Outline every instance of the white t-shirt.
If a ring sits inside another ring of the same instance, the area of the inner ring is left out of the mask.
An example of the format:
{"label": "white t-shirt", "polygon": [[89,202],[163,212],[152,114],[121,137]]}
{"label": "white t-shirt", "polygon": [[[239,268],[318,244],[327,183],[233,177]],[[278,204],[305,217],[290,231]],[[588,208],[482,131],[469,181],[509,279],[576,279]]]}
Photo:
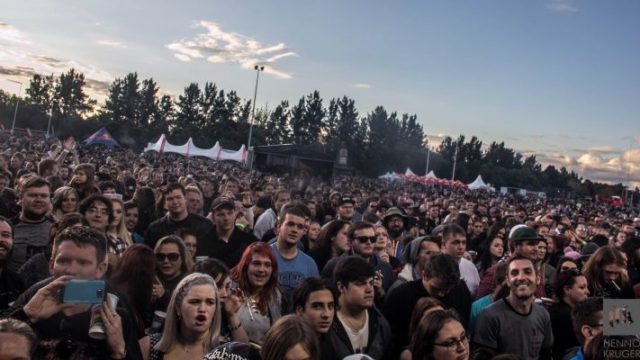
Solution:
{"label": "white t-shirt", "polygon": [[342,324],[348,336],[351,343],[353,349],[355,353],[364,353],[368,345],[369,325],[369,318],[368,311],[365,311],[365,322],[363,327],[359,330],[355,330],[349,327],[339,312],[337,314],[338,319]]}
{"label": "white t-shirt", "polygon": [[476,266],[470,261],[465,258],[461,258],[459,263],[459,267],[460,273],[466,284],[471,294],[471,298],[475,298],[479,286],[480,278]]}

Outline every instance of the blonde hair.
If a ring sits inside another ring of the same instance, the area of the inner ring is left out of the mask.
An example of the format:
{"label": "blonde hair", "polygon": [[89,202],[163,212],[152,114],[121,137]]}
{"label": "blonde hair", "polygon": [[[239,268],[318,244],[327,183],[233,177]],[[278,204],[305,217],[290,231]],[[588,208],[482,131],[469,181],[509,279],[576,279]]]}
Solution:
{"label": "blonde hair", "polygon": [[204,343],[205,353],[211,351],[214,347],[218,345],[221,325],[221,311],[219,297],[219,293],[214,279],[209,275],[198,273],[194,273],[187,276],[180,281],[172,294],[171,299],[167,308],[164,330],[160,339],[153,349],[165,353],[169,352],[177,343],[184,343],[185,339],[181,333],[180,319],[178,317],[178,310],[188,292],[193,286],[208,285],[212,286],[215,291],[215,312]]}
{"label": "blonde hair", "polygon": [[[125,223],[125,213],[124,202],[120,198],[106,195],[105,196],[111,200],[112,204],[112,209],[114,203],[118,203],[120,206],[122,211],[122,215],[118,224],[116,224],[115,235],[119,238],[127,243],[127,245],[132,245],[133,243],[131,235],[127,229]],[[116,209],[113,209],[114,214]],[[112,226],[109,224],[109,228]]]}

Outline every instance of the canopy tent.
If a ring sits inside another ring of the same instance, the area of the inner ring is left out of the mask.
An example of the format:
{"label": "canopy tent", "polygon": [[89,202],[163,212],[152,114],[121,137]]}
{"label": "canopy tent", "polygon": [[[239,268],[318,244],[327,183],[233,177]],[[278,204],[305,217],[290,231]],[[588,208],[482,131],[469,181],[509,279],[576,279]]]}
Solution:
{"label": "canopy tent", "polygon": [[247,151],[245,145],[242,145],[238,151],[223,149],[217,141],[214,146],[208,149],[199,148],[194,145],[191,137],[184,145],[173,145],[168,142],[164,134],[154,143],[148,143],[148,144],[144,151],[155,151],[159,153],[174,153],[189,157],[192,156],[197,156],[206,157],[215,160],[230,160],[244,163],[247,159]]}
{"label": "canopy tent", "polygon": [[410,168],[407,168],[404,174],[406,176],[416,176],[416,174],[412,172]]}
{"label": "canopy tent", "polygon": [[394,173],[388,172],[378,177],[380,179],[390,180],[394,181],[399,179],[400,177],[396,174]]}
{"label": "canopy tent", "polygon": [[481,176],[482,175],[478,175],[476,179],[471,183],[467,185],[470,190],[487,190],[491,189],[491,186],[487,185],[483,180]]}
{"label": "canopy tent", "polygon": [[120,147],[119,143],[115,140],[106,127],[103,127],[97,131],[84,141],[85,145],[94,145],[99,144],[104,145],[110,148],[115,147]]}
{"label": "canopy tent", "polygon": [[430,179],[437,179],[437,177],[434,173],[432,169],[430,172],[429,170],[429,173],[424,176],[425,178]]}

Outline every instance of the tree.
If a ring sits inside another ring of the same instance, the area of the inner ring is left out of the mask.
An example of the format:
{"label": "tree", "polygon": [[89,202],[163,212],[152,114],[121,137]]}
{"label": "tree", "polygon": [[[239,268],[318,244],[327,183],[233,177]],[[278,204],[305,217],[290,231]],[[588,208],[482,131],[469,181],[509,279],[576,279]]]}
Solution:
{"label": "tree", "polygon": [[184,89],[184,94],[179,96],[179,98],[176,104],[177,108],[176,114],[170,127],[175,138],[180,142],[186,141],[191,135],[199,134],[204,120],[204,116],[201,112],[200,106],[202,94],[197,83],[192,83]]}
{"label": "tree", "polygon": [[29,87],[25,91],[27,96],[26,101],[40,109],[43,113],[49,112],[52,107],[52,103],[54,94],[54,88],[55,84],[53,75],[47,76],[42,76],[36,73],[30,81]]}
{"label": "tree", "polygon": [[59,115],[64,118],[79,118],[93,110],[96,101],[89,98],[84,91],[84,87],[86,84],[84,74],[78,73],[73,68],[66,73],[61,73],[55,85],[55,92],[53,104],[54,108],[54,114]]}
{"label": "tree", "polygon": [[289,107],[289,103],[285,100],[280,103],[269,116],[264,127],[264,133],[266,144],[281,144],[291,142],[291,135],[289,127],[290,116]]}
{"label": "tree", "polygon": [[326,113],[322,104],[322,98],[317,90],[307,96],[306,103],[306,108],[303,116],[304,132],[303,143],[310,144],[316,143],[320,140],[320,135],[323,129],[324,118]]}
{"label": "tree", "polygon": [[304,125],[305,99],[303,96],[299,101],[298,104],[291,109],[290,126],[292,130],[293,139],[292,139],[295,144],[302,144],[305,139],[305,134],[306,128]]}

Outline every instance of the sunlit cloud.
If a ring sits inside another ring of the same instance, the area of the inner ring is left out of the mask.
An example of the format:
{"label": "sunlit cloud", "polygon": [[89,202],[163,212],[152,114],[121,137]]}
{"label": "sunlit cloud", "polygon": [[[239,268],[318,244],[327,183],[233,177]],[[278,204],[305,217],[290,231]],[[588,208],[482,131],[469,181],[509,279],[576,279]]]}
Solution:
{"label": "sunlit cloud", "polygon": [[545,3],[545,8],[551,11],[558,12],[571,12],[571,13],[580,11],[579,10],[575,5],[573,5],[573,0],[554,0],[546,4]]}
{"label": "sunlit cloud", "polygon": [[526,154],[535,154],[537,159],[543,166],[552,165],[558,168],[565,167],[570,171],[575,171],[583,178],[595,181],[609,183],[623,183],[627,185],[636,186],[640,186],[640,149],[631,149],[626,151],[618,150],[605,146],[599,146],[582,150],[574,149],[577,155],[571,156],[558,152],[531,152]]}
{"label": "sunlit cloud", "polygon": [[370,84],[364,83],[354,83],[356,84],[352,84],[353,89],[354,88],[363,89],[370,89],[372,86]]}
{"label": "sunlit cloud", "polygon": [[427,141],[428,147],[433,150],[437,149],[444,140],[445,139],[447,135],[440,133],[436,135],[426,135],[425,137]]}
{"label": "sunlit cloud", "polygon": [[107,40],[100,40],[96,42],[97,44],[109,47],[118,48],[122,49],[126,48],[126,46],[120,42]]}
{"label": "sunlit cloud", "polygon": [[246,69],[253,69],[256,64],[265,65],[264,72],[282,79],[292,79],[293,73],[277,68],[274,64],[285,58],[299,56],[283,43],[266,46],[249,36],[233,32],[223,31],[219,25],[213,22],[202,20],[194,23],[194,28],[206,30],[197,34],[191,39],[185,39],[165,45],[168,49],[172,51],[177,59],[184,62],[189,62],[199,58],[214,63],[235,63]]}
{"label": "sunlit cloud", "polygon": [[[22,82],[25,89],[33,75],[58,75],[73,68],[84,75],[87,89],[87,94],[94,99],[103,100],[106,96],[108,86],[114,77],[107,72],[93,65],[43,54],[41,48],[36,44],[31,42],[28,35],[11,25],[4,23],[0,23],[0,74]],[[15,91],[12,86],[10,91]]]}

